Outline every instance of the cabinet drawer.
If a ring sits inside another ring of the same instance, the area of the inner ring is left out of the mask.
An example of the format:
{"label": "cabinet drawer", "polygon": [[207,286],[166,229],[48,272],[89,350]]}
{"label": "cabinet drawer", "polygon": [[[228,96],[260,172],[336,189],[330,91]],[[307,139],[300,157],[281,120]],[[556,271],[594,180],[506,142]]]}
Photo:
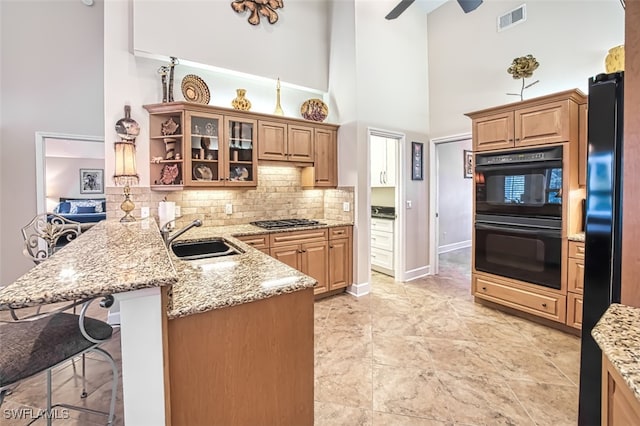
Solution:
{"label": "cabinet drawer", "polygon": [[371,221],[371,229],[374,230],[380,231],[393,232],[394,228],[394,222],[395,221],[386,219],[372,218]]}
{"label": "cabinet drawer", "polygon": [[474,275],[473,282],[474,296],[536,315],[564,323],[566,311],[566,297],[561,295],[543,294],[505,282],[497,281]]}
{"label": "cabinet drawer", "polygon": [[371,247],[389,251],[393,251],[394,244],[393,243],[393,233],[378,231],[371,229]]}
{"label": "cabinet drawer", "polygon": [[584,259],[585,253],[585,243],[581,242],[569,241],[569,257],[574,258]]}
{"label": "cabinet drawer", "polygon": [[582,295],[569,292],[567,302],[567,325],[581,330],[582,324],[583,297]]}
{"label": "cabinet drawer", "polygon": [[392,252],[372,247],[371,250],[371,261],[372,265],[378,266],[386,269],[393,270],[393,254]]}
{"label": "cabinet drawer", "polygon": [[257,249],[269,249],[269,234],[259,234],[261,235],[255,235],[239,236],[234,237]]}
{"label": "cabinet drawer", "polygon": [[325,241],[327,240],[328,233],[326,229],[317,229],[319,230],[303,231],[298,231],[274,233],[270,235],[270,248],[286,245],[301,243]]}
{"label": "cabinet drawer", "polygon": [[570,258],[568,260],[568,291],[582,294],[584,286],[584,259]]}
{"label": "cabinet drawer", "polygon": [[328,231],[330,241],[331,240],[342,238],[346,238],[349,237],[350,233],[350,227],[348,226],[343,226],[339,227],[335,227],[331,228]]}

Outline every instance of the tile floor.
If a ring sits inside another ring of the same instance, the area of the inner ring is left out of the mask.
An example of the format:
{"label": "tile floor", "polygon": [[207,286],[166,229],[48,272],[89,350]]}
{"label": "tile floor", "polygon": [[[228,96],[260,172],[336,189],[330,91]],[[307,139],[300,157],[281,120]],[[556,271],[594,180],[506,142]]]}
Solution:
{"label": "tile floor", "polygon": [[[315,302],[315,421],[316,425],[534,425],[577,425],[577,404],[579,368],[579,338],[475,304],[470,294],[469,249],[464,249],[442,255],[439,275],[401,284],[381,274],[373,273],[371,294],[360,298],[342,295]],[[84,401],[79,398],[80,381],[71,363],[54,371],[54,394],[57,400],[103,409],[108,406],[110,379],[107,364],[94,356],[88,359],[89,397]],[[40,407],[44,405],[44,376],[38,376],[22,383],[0,408],[0,425],[23,425],[28,422],[8,419],[5,409]],[[53,424],[91,426],[104,423],[101,417],[70,412],[71,419],[58,421]],[[105,347],[119,360],[118,334]],[[116,425],[122,425],[121,387],[118,396]]]}

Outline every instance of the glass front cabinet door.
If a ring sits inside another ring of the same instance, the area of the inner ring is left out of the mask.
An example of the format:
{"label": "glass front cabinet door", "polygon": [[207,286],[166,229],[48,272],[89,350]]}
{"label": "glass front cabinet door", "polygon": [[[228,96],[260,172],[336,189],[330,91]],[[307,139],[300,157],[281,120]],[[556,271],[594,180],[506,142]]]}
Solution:
{"label": "glass front cabinet door", "polygon": [[254,150],[256,121],[231,117],[215,114],[187,112],[186,117],[186,123],[189,133],[188,138],[190,145],[189,169],[185,171],[186,185],[193,187],[230,186],[257,186],[257,158]]}
{"label": "glass front cabinet door", "polygon": [[256,147],[257,121],[249,119],[227,116],[224,121],[225,135],[224,146],[226,147],[225,156],[225,165],[224,176],[228,185],[237,186],[257,186],[257,151]]}

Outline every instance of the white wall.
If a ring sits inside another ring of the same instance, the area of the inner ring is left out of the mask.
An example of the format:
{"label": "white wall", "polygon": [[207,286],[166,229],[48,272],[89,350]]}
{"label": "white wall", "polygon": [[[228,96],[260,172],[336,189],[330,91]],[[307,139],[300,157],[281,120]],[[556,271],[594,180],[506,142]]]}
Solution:
{"label": "white wall", "polygon": [[[609,48],[624,43],[624,13],[619,0],[562,1],[530,0],[505,0],[501,1],[486,1],[473,12],[465,15],[456,1],[450,1],[429,14],[428,18],[431,138],[469,132],[471,128],[471,120],[463,115],[467,112],[518,101],[516,97],[505,95],[509,92],[519,92],[522,80],[514,80],[506,71],[514,58],[531,53],[541,63],[528,83],[540,79],[539,83],[524,91],[526,99],[577,87],[586,93],[588,77],[604,71],[604,59]],[[524,3],[527,7],[527,21],[500,33],[496,32],[496,17]]]}
{"label": "white wall", "polygon": [[471,139],[467,140],[438,144],[436,152],[438,192],[439,234],[439,249],[444,250],[458,246],[462,243],[470,242],[472,229],[472,179],[465,179],[463,171],[464,157],[463,150],[471,150]]}
{"label": "white wall", "polygon": [[1,156],[0,185],[2,194],[11,194],[11,199],[3,201],[0,219],[1,275],[0,285],[8,285],[34,265],[22,255],[22,240],[19,230],[36,214],[35,131],[99,136],[103,134],[103,2],[99,0],[90,8],[77,1],[1,1],[0,47],[2,61],[0,73],[2,124],[0,131]]}
{"label": "white wall", "polygon": [[[46,193],[47,198],[57,200],[61,197],[74,198],[104,198],[104,194],[80,194],[80,169],[104,169],[104,160],[75,158],[48,157],[46,161],[47,188]],[[104,178],[108,178],[103,174]]]}
{"label": "white wall", "polygon": [[303,86],[327,91],[329,60],[327,11],[328,0],[304,1],[287,1],[284,8],[276,10],[280,19],[274,24],[269,24],[263,16],[259,25],[253,26],[246,21],[250,13],[237,14],[230,6],[230,1],[225,0],[193,1],[165,1],[133,0],[133,46],[135,50],[176,57],[223,68],[273,78],[277,78]]}

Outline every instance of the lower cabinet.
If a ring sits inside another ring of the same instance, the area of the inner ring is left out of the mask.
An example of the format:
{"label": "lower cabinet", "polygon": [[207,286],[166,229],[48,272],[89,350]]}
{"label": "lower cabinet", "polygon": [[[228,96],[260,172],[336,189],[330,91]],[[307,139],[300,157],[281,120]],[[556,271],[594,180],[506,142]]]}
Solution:
{"label": "lower cabinet", "polygon": [[567,315],[566,324],[577,329],[581,329],[582,325],[582,310],[583,298],[584,276],[584,242],[569,241],[569,255],[567,265]]}
{"label": "lower cabinet", "polygon": [[493,302],[535,315],[555,321],[564,323],[566,318],[566,296],[531,288],[527,286],[510,279],[501,279],[482,275],[472,274],[472,289],[475,297]]}
{"label": "lower cabinet", "polygon": [[327,277],[328,273],[327,267],[328,263],[328,245],[326,240],[321,242],[315,242],[298,244],[287,246],[271,248],[270,251],[271,256],[284,263],[317,280],[319,282],[314,289],[315,294],[326,292],[328,289],[328,281]]}
{"label": "lower cabinet", "polygon": [[394,275],[394,220],[390,219],[372,218],[371,223],[371,269],[392,276]]}
{"label": "lower cabinet", "polygon": [[351,227],[337,227],[329,229],[329,281],[328,290],[330,291],[346,287],[352,283],[352,264],[353,264]]}
{"label": "lower cabinet", "polygon": [[602,356],[602,413],[601,426],[640,425],[640,403],[626,383],[620,374],[605,355]]}

